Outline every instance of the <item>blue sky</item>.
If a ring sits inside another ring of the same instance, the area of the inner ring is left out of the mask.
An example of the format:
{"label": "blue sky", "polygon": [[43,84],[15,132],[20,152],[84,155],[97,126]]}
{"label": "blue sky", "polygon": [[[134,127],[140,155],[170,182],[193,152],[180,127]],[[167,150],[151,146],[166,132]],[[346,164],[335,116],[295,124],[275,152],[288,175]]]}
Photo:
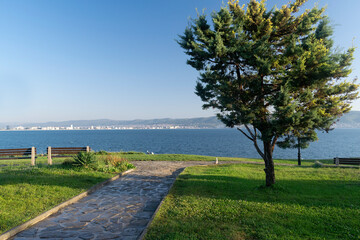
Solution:
{"label": "blue sky", "polygon": [[[202,111],[200,99],[193,93],[198,73],[185,63],[187,57],[175,41],[178,34],[182,34],[188,23],[188,18],[196,16],[196,8],[200,10],[205,9],[206,14],[219,9],[224,1],[212,0],[191,0],[165,1],[155,0],[123,1],[109,0],[103,1],[81,0],[22,0],[0,0],[0,75],[2,86],[0,97],[0,122],[37,122],[105,118],[123,120],[161,118],[181,118],[211,116],[215,113],[210,110]],[[307,2],[306,7],[311,8],[316,2],[320,6],[328,5],[327,12],[335,29],[334,38],[335,44],[344,50],[353,45],[360,47],[360,0],[320,0]],[[357,49],[351,77],[360,76],[360,50]],[[280,6],[289,0],[267,0],[267,6]],[[354,110],[360,110],[360,101],[354,104]],[[249,1],[240,0],[241,4]]]}

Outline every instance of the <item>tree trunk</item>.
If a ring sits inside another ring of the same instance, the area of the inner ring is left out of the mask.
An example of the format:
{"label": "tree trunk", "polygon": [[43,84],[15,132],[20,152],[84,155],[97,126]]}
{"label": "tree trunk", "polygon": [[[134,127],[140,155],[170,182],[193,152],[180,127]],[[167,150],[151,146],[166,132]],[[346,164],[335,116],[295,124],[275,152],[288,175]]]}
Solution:
{"label": "tree trunk", "polygon": [[264,154],[265,168],[264,170],[266,174],[266,186],[272,186],[274,183],[275,185],[275,173],[274,164],[272,156],[273,151],[271,141],[265,141],[263,142],[264,146]]}
{"label": "tree trunk", "polygon": [[298,165],[301,166],[301,151],[300,140],[298,137]]}

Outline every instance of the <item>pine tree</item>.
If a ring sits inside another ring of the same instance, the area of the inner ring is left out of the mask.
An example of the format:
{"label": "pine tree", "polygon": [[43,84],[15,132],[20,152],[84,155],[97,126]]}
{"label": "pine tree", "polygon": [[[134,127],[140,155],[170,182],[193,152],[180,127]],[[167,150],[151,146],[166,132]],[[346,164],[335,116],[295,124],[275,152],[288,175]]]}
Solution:
{"label": "pine tree", "polygon": [[285,136],[281,141],[277,141],[276,145],[279,147],[284,149],[289,148],[293,148],[298,150],[298,157],[297,155],[298,160],[298,164],[300,167],[301,163],[301,149],[304,149],[309,147],[310,143],[315,141],[318,140],[316,132],[313,130],[311,130],[305,133],[293,132],[290,134]]}
{"label": "pine tree", "polygon": [[298,15],[300,8],[307,0],[297,0],[278,9],[266,10],[265,1],[250,0],[246,9],[236,1],[230,0],[227,5],[211,15],[212,24],[208,22],[207,16],[203,14],[191,21],[178,42],[189,57],[187,63],[200,72],[196,87],[196,93],[204,103],[203,109],[212,108],[218,110],[218,118],[229,127],[236,127],[250,140],[265,163],[266,185],[270,186],[275,183],[273,152],[278,139],[295,131],[307,132],[313,129],[331,126],[339,116],[349,111],[351,101],[357,98],[357,84],[343,80],[350,74],[354,48],[350,48],[345,52],[337,52],[333,49],[332,30],[324,13],[324,9],[315,7]]}

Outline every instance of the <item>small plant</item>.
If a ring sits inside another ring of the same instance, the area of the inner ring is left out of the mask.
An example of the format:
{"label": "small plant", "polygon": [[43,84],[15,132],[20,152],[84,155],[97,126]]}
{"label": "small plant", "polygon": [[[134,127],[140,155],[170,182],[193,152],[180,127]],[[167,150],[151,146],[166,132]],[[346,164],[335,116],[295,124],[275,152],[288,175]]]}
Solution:
{"label": "small plant", "polygon": [[73,164],[74,166],[83,167],[87,168],[94,164],[96,158],[94,153],[90,152],[80,152],[75,156],[73,158]]}
{"label": "small plant", "polygon": [[101,159],[104,163],[105,164],[105,168],[103,168],[104,171],[106,167],[108,171],[113,172],[120,172],[129,169],[134,168],[134,166],[130,163],[127,160],[127,159],[114,155],[105,155],[107,156],[102,156]]}
{"label": "small plant", "polygon": [[323,164],[321,162],[317,161],[315,161],[315,163],[313,165],[314,168],[319,168],[323,167]]}

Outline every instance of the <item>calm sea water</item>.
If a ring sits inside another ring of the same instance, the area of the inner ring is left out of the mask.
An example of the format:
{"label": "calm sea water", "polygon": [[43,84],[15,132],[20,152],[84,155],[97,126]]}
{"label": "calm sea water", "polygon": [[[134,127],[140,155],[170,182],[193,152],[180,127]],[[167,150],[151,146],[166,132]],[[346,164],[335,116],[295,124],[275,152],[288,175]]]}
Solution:
{"label": "calm sea water", "polygon": [[[156,153],[172,153],[193,154],[215,156],[260,158],[258,154],[254,148],[251,142],[238,131],[234,129],[202,129],[200,130],[115,130],[47,131],[4,131],[0,132],[0,149],[29,147],[33,146],[37,148],[38,153],[45,153],[47,146],[60,147],[90,146],[93,150],[120,151],[139,151],[144,152],[148,151]],[[319,133],[319,141],[312,143],[308,149],[301,150],[303,159],[329,159],[337,156],[342,157],[360,157],[360,129],[336,129],[329,133]],[[287,159],[293,159],[297,158],[297,150],[293,149],[289,149],[285,150],[276,148],[274,152],[274,158]]]}

